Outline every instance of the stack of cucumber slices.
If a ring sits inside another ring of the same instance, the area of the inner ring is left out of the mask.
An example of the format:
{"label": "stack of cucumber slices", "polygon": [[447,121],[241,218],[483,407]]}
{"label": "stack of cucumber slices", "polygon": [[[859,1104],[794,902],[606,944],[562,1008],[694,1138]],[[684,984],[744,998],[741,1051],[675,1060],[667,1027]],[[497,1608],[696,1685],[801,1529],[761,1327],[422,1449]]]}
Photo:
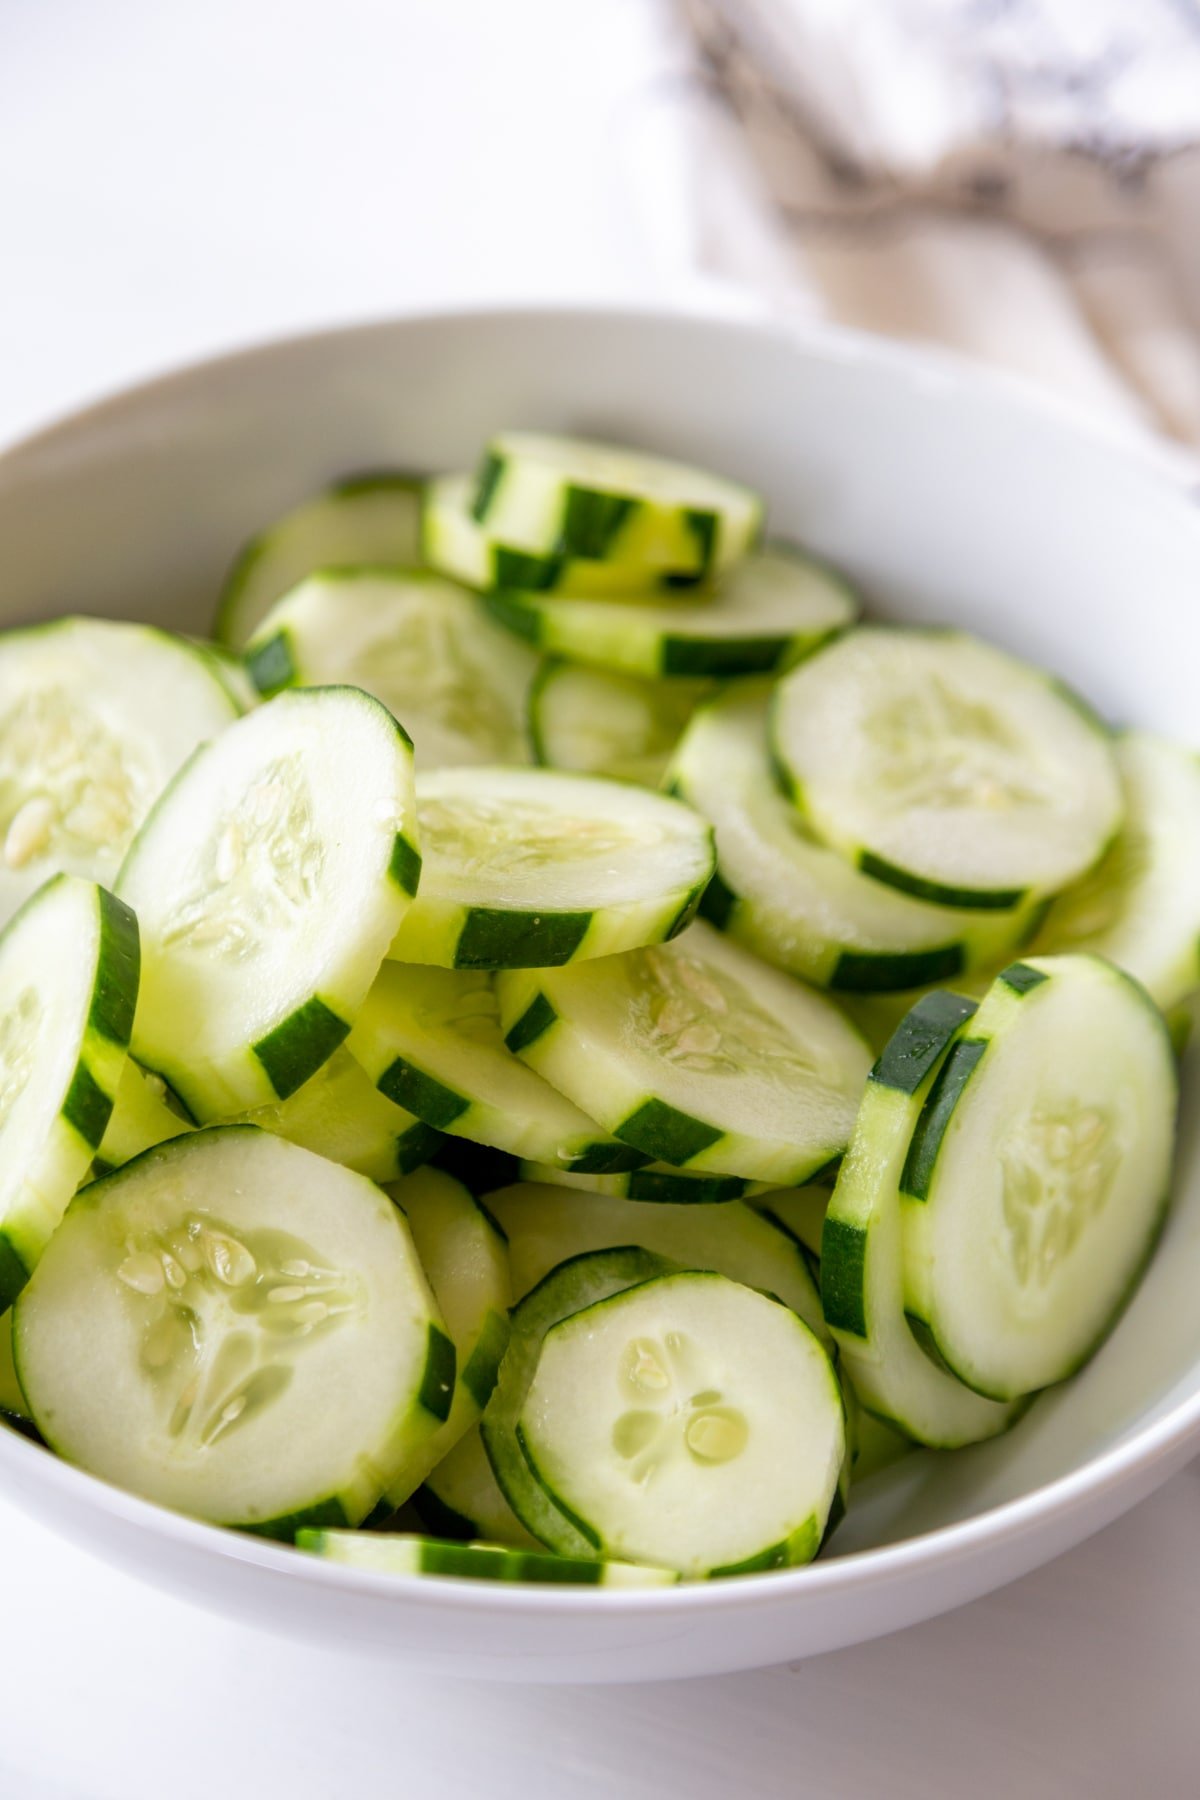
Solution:
{"label": "stack of cucumber slices", "polygon": [[0,1418],[96,1476],[199,1519],[272,1536],[364,1571],[644,1589],[801,1563],[817,1555],[862,1479],[915,1446],[957,1448],[1002,1433],[1104,1341],[1150,1256],[1170,1194],[1182,1018],[1200,980],[1200,764],[1189,750],[1137,730],[1113,735],[1060,680],[962,632],[859,623],[855,592],[817,559],[767,538],[761,498],[728,477],[606,444],[505,432],[467,474],[359,476],[297,506],[240,554],[207,646],[137,625],[76,618],[0,636],[0,1306]]}

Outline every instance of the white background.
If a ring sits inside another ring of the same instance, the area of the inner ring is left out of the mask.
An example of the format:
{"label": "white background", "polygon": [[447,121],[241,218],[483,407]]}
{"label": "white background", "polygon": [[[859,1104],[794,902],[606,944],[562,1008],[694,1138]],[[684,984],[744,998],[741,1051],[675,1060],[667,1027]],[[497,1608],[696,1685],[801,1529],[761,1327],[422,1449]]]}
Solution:
{"label": "white background", "polygon": [[[0,0],[0,440],[90,396],[180,359],[284,330],[457,298],[658,295],[678,280],[676,247],[645,236],[645,186],[666,177],[674,63],[647,0],[289,0]],[[727,1800],[727,1796],[981,1800],[1189,1796],[1200,1788],[1200,1472],[1194,1467],[1123,1521],[1046,1570],[955,1615],[891,1639],[786,1669],[674,1686],[557,1691],[436,1685],[330,1648],[315,1653],[234,1627],[127,1582],[0,1504],[0,1795],[18,1800],[187,1800],[204,1795],[322,1800],[381,1793],[496,1800]]]}

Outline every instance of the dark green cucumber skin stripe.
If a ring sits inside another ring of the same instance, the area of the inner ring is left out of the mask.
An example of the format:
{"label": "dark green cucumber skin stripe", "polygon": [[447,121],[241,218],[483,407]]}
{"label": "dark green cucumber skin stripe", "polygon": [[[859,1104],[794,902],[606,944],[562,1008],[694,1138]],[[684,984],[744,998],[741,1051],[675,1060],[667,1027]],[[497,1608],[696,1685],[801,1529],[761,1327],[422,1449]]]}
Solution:
{"label": "dark green cucumber skin stripe", "polygon": [[387,1098],[438,1130],[445,1130],[469,1109],[470,1101],[423,1071],[401,1058],[396,1058],[381,1075],[376,1085]]}
{"label": "dark green cucumber skin stripe", "polygon": [[277,1096],[283,1100],[299,1088],[337,1049],[349,1033],[350,1026],[316,996],[298,1008],[274,1030],[252,1046],[253,1052],[266,1073]]}
{"label": "dark green cucumber skin stripe", "polygon": [[661,641],[659,668],[661,675],[692,676],[715,676],[741,674],[769,673],[775,670],[793,648],[794,640],[788,636],[772,636],[726,637],[708,640],[666,635]]}
{"label": "dark green cucumber skin stripe", "polygon": [[698,908],[701,915],[718,929],[725,929],[740,899],[725,882],[717,870],[699,897]]}
{"label": "dark green cucumber skin stripe", "polygon": [[541,640],[541,618],[536,609],[525,604],[516,596],[505,590],[496,590],[482,595],[485,606],[492,617],[512,633],[536,646]]}
{"label": "dark green cucumber skin stripe", "polygon": [[708,1124],[653,1098],[645,1102],[615,1128],[613,1135],[649,1154],[651,1158],[681,1167],[720,1140],[724,1133]]}
{"label": "dark green cucumber skin stripe", "polygon": [[865,1340],[868,1335],[864,1306],[865,1267],[867,1250],[867,1233],[857,1226],[827,1216],[821,1229],[820,1290],[822,1307],[828,1325]]}
{"label": "dark green cucumber skin stripe", "polygon": [[577,1174],[599,1174],[632,1172],[654,1158],[644,1151],[622,1143],[603,1140],[581,1147],[573,1156],[560,1158],[562,1165]]}
{"label": "dark green cucumber skin stripe", "polygon": [[296,669],[287,632],[280,631],[249,653],[245,659],[247,671],[254,686],[263,697],[268,697],[296,683]]}
{"label": "dark green cucumber skin stripe", "polygon": [[639,509],[639,503],[630,497],[611,494],[570,484],[565,491],[559,538],[556,549],[567,555],[595,560],[603,560],[612,554],[615,543],[629,521]]}
{"label": "dark green cucumber skin stripe", "polygon": [[980,911],[1006,911],[1014,909],[1026,898],[1027,889],[968,890],[949,887],[916,875],[865,849],[859,854],[858,865],[863,873],[901,891],[940,905]]}
{"label": "dark green cucumber skin stripe", "polygon": [[924,1354],[945,1374],[955,1379],[959,1379],[956,1373],[945,1360],[942,1355],[933,1331],[927,1323],[917,1315],[906,1311],[905,1316],[906,1322]]}
{"label": "dark green cucumber skin stripe", "polygon": [[578,1515],[558,1494],[540,1473],[520,1422],[515,1425],[514,1434],[518,1448],[531,1474],[551,1503],[584,1540],[598,1551],[602,1549],[602,1541],[595,1529]]}
{"label": "dark green cucumber skin stripe", "polygon": [[348,1516],[340,1500],[331,1497],[293,1514],[262,1522],[249,1520],[237,1521],[238,1528],[258,1536],[293,1544],[298,1532],[306,1530],[335,1530],[351,1528],[354,1523]]}
{"label": "dark green cucumber skin stripe", "polygon": [[456,1375],[457,1357],[455,1347],[451,1339],[435,1325],[430,1324],[428,1331],[428,1344],[424,1372],[417,1398],[423,1409],[442,1423],[448,1418],[452,1404]]}
{"label": "dark green cucumber skin stripe", "polygon": [[592,912],[535,913],[486,908],[470,908],[467,913],[455,947],[454,966],[458,968],[491,969],[559,966],[572,960],[591,924]]}
{"label": "dark green cucumber skin stripe", "polygon": [[940,992],[924,997],[911,1008],[899,1025],[872,1068],[869,1079],[877,1085],[892,1088],[906,1094],[915,1094],[934,1067],[958,1029],[978,1009],[973,1001],[949,992]]}
{"label": "dark green cucumber skin stripe", "polygon": [[396,1137],[395,1144],[396,1165],[401,1175],[406,1175],[428,1164],[433,1158],[444,1141],[441,1132],[422,1121],[411,1126]]}
{"label": "dark green cucumber skin stripe", "polygon": [[[820,1537],[815,1518],[811,1518],[786,1540],[736,1564],[720,1566],[709,1571],[708,1579],[721,1579],[744,1574],[757,1573],[810,1561],[818,1548]],[[831,1520],[840,1497],[836,1492],[829,1512]],[[833,1528],[829,1525],[826,1533]]]}
{"label": "dark green cucumber skin stripe", "polygon": [[424,1525],[444,1539],[469,1540],[478,1536],[479,1528],[476,1523],[462,1515],[444,1503],[428,1484],[422,1484],[411,1497],[412,1507]]}
{"label": "dark green cucumber skin stripe", "polygon": [[1016,993],[1024,995],[1050,978],[1047,974],[1024,963],[1018,961],[1002,971],[999,978],[1002,982]]}
{"label": "dark green cucumber skin stripe", "polygon": [[708,884],[708,880],[692,892],[685,901],[664,935],[662,942],[670,941],[681,933],[695,919]]}
{"label": "dark green cucumber skin stripe", "polygon": [[719,516],[710,509],[687,508],[683,515],[686,528],[698,545],[700,573],[706,574],[711,567],[716,552],[719,523]]}
{"label": "dark green cucumber skin stripe", "polygon": [[404,834],[396,833],[388,870],[390,879],[411,897],[417,895],[423,860],[421,854]]}
{"label": "dark green cucumber skin stripe", "polygon": [[96,982],[88,1018],[88,1028],[123,1048],[130,1043],[140,977],[140,938],[136,917],[130,908],[107,889],[98,888],[100,937]]}
{"label": "dark green cucumber skin stripe", "polygon": [[510,1337],[510,1325],[507,1316],[492,1309],[488,1314],[473,1351],[461,1371],[460,1379],[481,1410],[485,1407],[496,1384],[500,1362]]}
{"label": "dark green cucumber skin stripe", "polygon": [[940,1146],[954,1110],[987,1048],[990,1039],[962,1038],[953,1046],[933,1083],[911,1139],[900,1184],[901,1193],[920,1201],[927,1199]]}
{"label": "dark green cucumber skin stripe", "polygon": [[481,460],[476,479],[476,486],[470,509],[472,518],[479,524],[484,524],[504,472],[505,461],[493,451],[486,449]]}
{"label": "dark green cucumber skin stripe", "polygon": [[112,1113],[113,1099],[97,1083],[85,1061],[81,1059],[77,1065],[62,1107],[62,1115],[91,1150],[100,1144]]}
{"label": "dark green cucumber skin stripe", "polygon": [[626,1197],[632,1201],[672,1205],[699,1204],[703,1205],[725,1203],[740,1199],[749,1184],[740,1177],[714,1176],[708,1179],[643,1170],[632,1172],[625,1189]]}
{"label": "dark green cucumber skin stripe", "polygon": [[962,973],[966,962],[964,947],[959,942],[937,948],[904,954],[842,951],[827,984],[834,991],[865,993],[895,992],[927,985],[952,978]]}
{"label": "dark green cucumber skin stripe", "polygon": [[7,1235],[0,1233],[0,1310],[5,1310],[13,1304],[29,1280],[31,1271],[27,1268]]}
{"label": "dark green cucumber skin stripe", "polygon": [[567,559],[560,557],[547,557],[496,545],[492,547],[491,566],[491,585],[496,588],[504,588],[530,592],[552,592],[561,578]]}
{"label": "dark green cucumber skin stripe", "polygon": [[543,993],[539,992],[505,1035],[505,1043],[514,1054],[518,1054],[534,1042],[557,1021],[558,1015],[550,1001]]}
{"label": "dark green cucumber skin stripe", "polygon": [[597,1585],[602,1581],[603,1563],[545,1553],[431,1540],[422,1542],[420,1556],[421,1572],[425,1574],[479,1578],[503,1581],[587,1585]]}

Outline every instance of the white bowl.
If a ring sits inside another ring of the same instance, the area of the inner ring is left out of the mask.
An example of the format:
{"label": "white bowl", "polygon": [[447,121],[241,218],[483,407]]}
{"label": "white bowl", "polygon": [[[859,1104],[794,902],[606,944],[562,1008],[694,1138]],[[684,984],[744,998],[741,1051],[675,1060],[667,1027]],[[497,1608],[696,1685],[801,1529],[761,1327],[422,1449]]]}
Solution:
{"label": "white bowl", "polygon": [[[272,345],[170,376],[69,419],[0,457],[0,608],[5,623],[75,610],[139,617],[202,633],[229,556],[246,535],[325,480],[346,471],[381,466],[448,468],[470,463],[486,433],[501,425],[583,430],[632,441],[725,470],[766,491],[775,529],[811,544],[859,580],[877,610],[907,619],[957,621],[1063,673],[1109,715],[1196,739],[1200,519],[1184,496],[1015,389],[947,360],[841,335],[811,337],[675,314],[557,308],[415,318]],[[1124,1320],[1092,1364],[1069,1385],[1042,1398],[1006,1439],[953,1455],[917,1454],[865,1485],[825,1559],[809,1568],[654,1593],[607,1593],[375,1577],[173,1515],[106,1486],[8,1432],[0,1432],[0,1482],[38,1518],[143,1578],[260,1627],[371,1649],[434,1672],[529,1681],[637,1680],[736,1670],[832,1649],[925,1619],[1027,1572],[1119,1515],[1185,1462],[1200,1440],[1200,1157],[1194,1093],[1185,1111],[1176,1199],[1161,1246]]]}

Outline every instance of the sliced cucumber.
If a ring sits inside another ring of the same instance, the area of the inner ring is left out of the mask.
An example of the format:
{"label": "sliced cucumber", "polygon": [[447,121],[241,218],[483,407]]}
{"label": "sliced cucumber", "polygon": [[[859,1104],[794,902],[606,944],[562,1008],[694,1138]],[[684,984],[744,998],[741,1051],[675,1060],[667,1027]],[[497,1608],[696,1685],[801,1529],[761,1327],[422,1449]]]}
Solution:
{"label": "sliced cucumber", "polygon": [[562,594],[643,597],[657,586],[672,586],[675,578],[636,562],[628,563],[541,553],[513,542],[502,542],[477,522],[472,511],[476,485],[474,476],[450,475],[430,481],[423,492],[422,549],[424,560],[454,580],[481,591],[509,587]]}
{"label": "sliced cucumber", "polygon": [[254,1124],[378,1182],[394,1182],[427,1164],[442,1143],[442,1134],[380,1092],[349,1051],[342,1046],[299,1088],[284,1100],[243,1114],[243,1122]]}
{"label": "sliced cucumber", "polygon": [[665,1275],[594,1303],[548,1328],[517,1423],[519,1443],[553,1507],[543,1522],[551,1547],[582,1533],[598,1555],[667,1566],[693,1577],[728,1575],[810,1561],[821,1544],[846,1456],[845,1418],[840,1390],[826,1351],[790,1309],[720,1275],[690,1272]]}
{"label": "sliced cucumber", "polygon": [[538,1544],[513,1513],[497,1483],[483,1443],[479,1425],[474,1425],[465,1433],[412,1496],[411,1505],[425,1527],[438,1535],[470,1540],[480,1538],[518,1548],[537,1548]]}
{"label": "sliced cucumber", "polygon": [[565,599],[508,589],[485,596],[488,609],[505,627],[546,652],[592,666],[644,677],[711,677],[767,672],[789,666],[853,622],[859,608],[853,592],[829,570],[788,547],[775,545],[749,557],[702,598],[633,605],[619,600]]}
{"label": "sliced cucumber", "polygon": [[926,1327],[939,1357],[975,1390],[1001,1400],[1024,1395],[1064,1378],[1085,1362],[1115,1323],[1152,1248],[1165,1211],[1173,1158],[1178,1081],[1170,1039],[1158,1010],[1134,980],[1096,957],[1074,955],[1031,959],[1006,969],[955,1041],[917,1120],[901,1180],[905,1302],[909,1314]]}
{"label": "sliced cucumber", "polygon": [[249,1126],[200,1131],[153,1150],[77,1196],[18,1305],[13,1328],[17,1368],[38,1427],[59,1455],[128,1490],[195,1516],[289,1538],[298,1526],[356,1524],[448,1415],[454,1381],[454,1356],[401,1214],[372,1182]]}
{"label": "sliced cucumber", "polygon": [[489,620],[477,599],[459,587],[424,571],[363,568],[319,572],[285,595],[262,621],[246,652],[249,671],[259,691],[268,695],[288,687],[344,683],[363,688],[385,704],[412,737],[419,767],[529,761],[525,724],[526,695],[537,664],[534,654]]}
{"label": "sliced cucumber", "polygon": [[141,924],[144,972],[133,1047],[139,1061],[163,1075],[197,1119],[224,1117],[292,1094],[340,1044],[411,901],[419,870],[410,742],[384,707],[358,689],[326,688],[285,693],[242,719],[194,756],[160,800],[136,838],[120,874],[119,889]]}
{"label": "sliced cucumber", "polygon": [[975,1010],[970,1001],[945,991],[924,997],[909,1011],[871,1072],[852,1139],[826,1212],[821,1245],[821,1291],[826,1319],[841,1352],[841,1364],[864,1408],[892,1424],[909,1438],[934,1447],[952,1448],[998,1435],[1016,1420],[1019,1408],[980,1397],[934,1363],[917,1342],[905,1317],[899,1184],[911,1138],[925,1100],[960,1027]]}
{"label": "sliced cucumber", "polygon": [[631,1245],[667,1258],[680,1267],[716,1272],[776,1297],[795,1311],[820,1338],[826,1336],[819,1296],[801,1249],[788,1233],[739,1202],[677,1208],[594,1194],[574,1194],[550,1185],[520,1183],[488,1195],[486,1204],[507,1236],[514,1295],[521,1299],[557,1265],[585,1253]]}
{"label": "sliced cucumber", "polygon": [[438,1170],[424,1169],[389,1188],[391,1196],[404,1212],[422,1265],[455,1348],[457,1374],[450,1413],[416,1460],[405,1463],[400,1483],[388,1490],[388,1501],[395,1507],[403,1503],[478,1419],[491,1396],[510,1333],[508,1311],[512,1296],[506,1246],[494,1223],[462,1184]]}
{"label": "sliced cucumber", "polygon": [[30,1422],[30,1414],[16,1372],[13,1349],[12,1320],[13,1316],[11,1308],[0,1314],[0,1413],[7,1418]]}
{"label": "sliced cucumber", "polygon": [[659,1161],[779,1184],[803,1183],[844,1151],[871,1059],[865,1045],[836,1009],[816,993],[761,963],[705,925],[696,925],[678,942],[566,969],[504,973],[496,978],[501,1017],[510,1047],[577,1104],[584,1102],[613,1135]]}
{"label": "sliced cucumber", "polygon": [[426,771],[417,781],[417,800],[424,861],[420,892],[395,938],[391,953],[398,961],[470,968],[536,967],[601,956],[671,938],[689,922],[715,866],[711,830],[698,814],[679,802],[621,784],[545,770],[478,768]]}
{"label": "sliced cucumber", "polygon": [[1053,902],[1030,952],[1036,955],[1078,950],[1103,956],[1139,979],[1164,1012],[1170,1012],[1200,986],[1200,759],[1182,747],[1146,733],[1130,731],[1116,741],[1115,752],[1125,794],[1125,822],[1111,850],[1088,876]]}
{"label": "sliced cucumber", "polygon": [[368,564],[411,565],[420,559],[421,481],[409,475],[388,472],[351,477],[299,505],[244,547],[234,563],[218,606],[213,635],[222,643],[240,652],[276,601],[316,570],[324,567]]}
{"label": "sliced cucumber", "polygon": [[715,693],[713,681],[676,678],[657,681],[579,666],[552,658],[544,661],[528,693],[529,732],[536,762],[563,770],[636,782],[648,786],[658,786],[666,770],[673,748],[695,710]]}
{"label": "sliced cucumber", "polygon": [[491,978],[484,971],[454,971],[389,963],[383,966],[349,1037],[349,1049],[386,1097],[439,1130],[486,1144],[519,1157],[556,1162],[585,1171],[628,1168],[647,1158],[616,1140],[513,1055],[503,1041]]}
{"label": "sliced cucumber", "polygon": [[524,1181],[576,1188],[591,1193],[641,1202],[671,1205],[710,1205],[729,1202],[769,1191],[766,1185],[747,1181],[740,1177],[706,1174],[700,1171],[676,1168],[664,1163],[649,1163],[640,1168],[606,1175],[580,1174],[548,1164],[527,1161],[520,1164],[519,1175]]}
{"label": "sliced cucumber", "polygon": [[811,1185],[797,1188],[778,1188],[750,1197],[754,1210],[793,1237],[811,1257],[819,1261],[824,1223],[832,1192],[829,1186]]}
{"label": "sliced cucumber", "polygon": [[626,1588],[649,1588],[673,1585],[681,1579],[675,1571],[617,1562],[564,1557],[542,1551],[526,1551],[486,1542],[459,1542],[406,1534],[367,1533],[304,1529],[296,1535],[298,1548],[347,1566],[386,1574],[469,1578],[533,1584],[551,1583]]}
{"label": "sliced cucumber", "polygon": [[147,1149],[176,1137],[191,1129],[189,1122],[168,1103],[168,1090],[159,1078],[141,1069],[131,1058],[127,1058],[120,1075],[109,1120],[92,1164],[92,1174],[97,1177],[110,1173]]}
{"label": "sliced cucumber", "polygon": [[201,742],[215,735],[238,716],[239,709],[208,653],[185,640],[148,627],[86,618],[66,618],[50,624],[0,634],[0,925],[50,876],[62,870],[111,886],[132,838],[165,784]]}
{"label": "sliced cucumber", "polygon": [[763,499],[744,487],[713,474],[655,456],[612,445],[532,433],[504,433],[489,440],[478,475],[472,508],[473,518],[496,540],[524,545],[545,556],[563,555],[639,565],[697,579],[730,567],[758,540],[764,515]]}
{"label": "sliced cucumber", "polygon": [[1042,672],[960,632],[869,627],[845,636],[779,683],[771,713],[772,748],[781,773],[817,833],[873,877],[940,905],[1003,911],[1054,892],[1081,876],[1102,854],[1121,822],[1123,800],[1111,743],[1102,726],[1077,698]]}
{"label": "sliced cucumber", "polygon": [[0,935],[0,1308],[10,1305],[28,1280],[104,1136],[125,1062],[138,992],[139,950],[137,923],[129,909],[102,888],[73,876],[60,875],[47,882],[18,912]]}
{"label": "sliced cucumber", "polygon": [[748,684],[714,701],[694,718],[676,752],[669,776],[674,790],[714,824],[719,871],[700,902],[704,917],[772,963],[821,987],[856,992],[908,989],[999,962],[1026,938],[1037,917],[1029,906],[996,913],[938,906],[875,880],[817,841],[775,783],[766,751],[766,693]]}
{"label": "sliced cucumber", "polygon": [[618,1247],[575,1257],[556,1266],[513,1310],[510,1341],[501,1365],[498,1384],[481,1423],[482,1442],[502,1494],[524,1527],[542,1544],[554,1543],[560,1554],[594,1558],[597,1548],[592,1537],[579,1530],[559,1510],[534,1475],[518,1436],[518,1424],[546,1332],[560,1320],[624,1289],[673,1270],[674,1264],[635,1247]]}

